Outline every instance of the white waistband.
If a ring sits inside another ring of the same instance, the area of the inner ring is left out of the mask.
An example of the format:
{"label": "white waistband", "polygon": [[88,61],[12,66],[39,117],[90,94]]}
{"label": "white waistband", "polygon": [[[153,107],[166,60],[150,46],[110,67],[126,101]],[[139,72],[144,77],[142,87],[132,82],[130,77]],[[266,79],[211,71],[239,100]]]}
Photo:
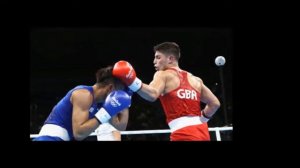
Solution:
{"label": "white waistband", "polygon": [[60,126],[52,124],[44,124],[39,133],[39,136],[53,136],[58,137],[64,140],[65,141],[69,141],[70,139],[68,133],[66,129]]}
{"label": "white waistband", "polygon": [[194,125],[202,124],[201,120],[200,122],[200,117],[198,116],[183,116],[185,117],[180,117],[176,119],[175,119],[168,123],[169,126],[171,130],[171,132],[173,132],[184,127]]}

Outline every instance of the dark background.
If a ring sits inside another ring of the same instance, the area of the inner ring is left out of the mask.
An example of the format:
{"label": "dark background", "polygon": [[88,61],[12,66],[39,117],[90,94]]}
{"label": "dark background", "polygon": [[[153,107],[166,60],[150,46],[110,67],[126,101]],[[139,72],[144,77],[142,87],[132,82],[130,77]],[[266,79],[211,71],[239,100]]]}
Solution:
{"label": "dark background", "polygon": [[[159,43],[167,41],[175,41],[181,48],[181,57],[179,61],[180,68],[188,71],[201,78],[204,82],[216,95],[223,105],[219,69],[214,62],[216,56],[223,55],[226,59],[226,63],[223,69],[226,98],[228,125],[232,124],[233,108],[232,95],[233,53],[233,29],[230,27],[179,27],[175,28],[169,27],[117,27],[83,28],[37,27],[31,29],[30,36],[30,129],[30,133],[34,134],[38,133],[45,120],[53,107],[69,90],[79,84],[92,85],[95,83],[95,73],[97,69],[108,65],[112,65],[119,60],[125,60],[130,62],[134,67],[138,76],[144,83],[148,83],[152,80],[155,70],[153,67],[153,59],[154,57],[153,46]],[[130,116],[127,130],[135,130],[168,129],[165,119],[164,113],[160,104],[159,100],[153,103],[145,101],[137,95],[134,95],[132,105],[130,109]],[[216,113],[209,123],[209,127],[218,127],[226,125],[224,118],[224,112],[222,106]],[[162,135],[124,136],[123,138],[129,140],[168,140],[168,134]],[[224,137],[228,139],[232,139],[231,134]]]}

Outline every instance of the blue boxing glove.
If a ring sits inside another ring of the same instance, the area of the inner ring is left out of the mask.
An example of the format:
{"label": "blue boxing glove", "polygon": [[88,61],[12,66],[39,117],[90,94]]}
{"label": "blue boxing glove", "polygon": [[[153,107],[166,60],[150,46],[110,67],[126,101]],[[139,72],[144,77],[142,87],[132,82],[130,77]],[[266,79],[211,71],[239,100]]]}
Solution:
{"label": "blue boxing glove", "polygon": [[102,107],[95,115],[96,119],[102,123],[107,123],[111,117],[112,117],[120,112],[126,108],[130,107],[131,103],[131,96],[123,90],[119,90],[115,91],[112,91],[107,97]]}

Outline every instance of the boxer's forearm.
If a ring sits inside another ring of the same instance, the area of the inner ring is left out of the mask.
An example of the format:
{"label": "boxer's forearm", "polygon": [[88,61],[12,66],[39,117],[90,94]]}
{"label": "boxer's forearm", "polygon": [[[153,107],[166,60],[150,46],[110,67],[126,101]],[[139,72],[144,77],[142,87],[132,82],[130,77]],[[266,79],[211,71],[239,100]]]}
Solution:
{"label": "boxer's forearm", "polygon": [[157,91],[158,90],[148,85],[143,83],[141,88],[137,93],[143,98],[148,101],[153,102],[159,97],[159,92]]}
{"label": "boxer's forearm", "polygon": [[129,109],[127,108],[125,109],[117,115],[112,118],[110,122],[115,128],[121,131],[125,131],[128,123],[129,115]]}
{"label": "boxer's forearm", "polygon": [[95,118],[91,118],[93,119],[88,120],[85,122],[79,125],[77,124],[73,124],[73,133],[75,140],[81,141],[82,140],[89,136],[99,125],[99,123]]}
{"label": "boxer's forearm", "polygon": [[162,94],[164,89],[165,89],[166,77],[165,72],[161,71],[157,71],[154,75],[154,77],[151,83],[148,85],[144,83],[143,83],[141,88],[137,93],[143,98],[148,101],[153,102]]}

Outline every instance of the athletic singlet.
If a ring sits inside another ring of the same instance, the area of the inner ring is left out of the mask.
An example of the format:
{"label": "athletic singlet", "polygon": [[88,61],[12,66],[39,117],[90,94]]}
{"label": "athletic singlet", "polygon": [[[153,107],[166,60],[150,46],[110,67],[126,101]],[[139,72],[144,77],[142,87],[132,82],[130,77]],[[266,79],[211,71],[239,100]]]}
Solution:
{"label": "athletic singlet", "polygon": [[[72,125],[72,120],[73,106],[70,100],[73,91],[80,89],[85,89],[89,91],[93,96],[94,98],[94,94],[92,86],[79,85],[74,88],[67,93],[54,107],[51,112],[44,124],[54,124],[62,127],[66,129],[70,138],[70,140],[74,140]],[[89,119],[93,118],[96,112],[102,107],[102,103],[99,103],[93,102],[89,110]]]}
{"label": "athletic singlet", "polygon": [[169,70],[173,70],[178,73],[177,74],[180,80],[180,84],[178,88],[159,97],[166,116],[167,123],[177,118],[185,116],[200,116],[201,107],[200,106],[200,93],[196,90],[189,84],[186,71],[180,71],[172,68],[168,68]]}

